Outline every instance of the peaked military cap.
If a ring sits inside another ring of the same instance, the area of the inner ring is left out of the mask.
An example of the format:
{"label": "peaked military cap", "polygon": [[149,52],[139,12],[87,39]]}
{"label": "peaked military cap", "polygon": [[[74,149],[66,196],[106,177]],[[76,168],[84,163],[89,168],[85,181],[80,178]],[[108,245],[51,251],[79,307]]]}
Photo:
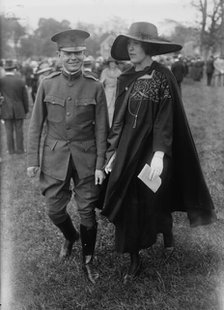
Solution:
{"label": "peaked military cap", "polygon": [[86,49],[86,47],[85,40],[91,35],[87,32],[82,30],[76,29],[70,29],[56,34],[52,36],[51,40],[57,43],[58,49],[69,52],[75,52],[82,51]]}

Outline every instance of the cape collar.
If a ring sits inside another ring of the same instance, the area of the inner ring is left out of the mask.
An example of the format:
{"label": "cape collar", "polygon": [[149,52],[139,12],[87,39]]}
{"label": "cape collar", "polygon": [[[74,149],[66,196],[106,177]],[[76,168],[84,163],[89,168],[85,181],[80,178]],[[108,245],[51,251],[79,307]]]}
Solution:
{"label": "cape collar", "polygon": [[154,60],[150,67],[149,65],[143,69],[145,70],[139,71],[135,71],[134,67],[131,68],[126,71],[125,71],[118,77],[119,83],[118,95],[120,95],[128,87],[136,80],[140,77],[145,75],[146,74],[151,74],[153,70],[154,70],[156,66],[156,62]]}

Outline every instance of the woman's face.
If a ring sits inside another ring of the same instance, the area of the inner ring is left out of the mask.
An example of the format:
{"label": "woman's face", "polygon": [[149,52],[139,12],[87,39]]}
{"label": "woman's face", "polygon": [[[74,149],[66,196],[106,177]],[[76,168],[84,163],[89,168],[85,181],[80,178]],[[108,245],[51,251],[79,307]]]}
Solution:
{"label": "woman's face", "polygon": [[135,65],[141,64],[147,57],[147,56],[143,48],[142,47],[141,42],[138,41],[133,39],[129,39],[127,47],[129,55],[131,62]]}

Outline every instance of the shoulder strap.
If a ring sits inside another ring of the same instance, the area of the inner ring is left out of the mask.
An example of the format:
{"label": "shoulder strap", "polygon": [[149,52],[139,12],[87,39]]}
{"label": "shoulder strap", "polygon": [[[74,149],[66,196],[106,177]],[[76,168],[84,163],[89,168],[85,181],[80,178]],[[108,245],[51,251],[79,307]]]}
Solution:
{"label": "shoulder strap", "polygon": [[61,74],[61,71],[57,71],[53,72],[45,77],[45,79],[49,79],[59,75]]}
{"label": "shoulder strap", "polygon": [[83,73],[83,75],[85,78],[89,78],[96,81],[99,81],[99,79],[98,79],[91,74],[85,73]]}

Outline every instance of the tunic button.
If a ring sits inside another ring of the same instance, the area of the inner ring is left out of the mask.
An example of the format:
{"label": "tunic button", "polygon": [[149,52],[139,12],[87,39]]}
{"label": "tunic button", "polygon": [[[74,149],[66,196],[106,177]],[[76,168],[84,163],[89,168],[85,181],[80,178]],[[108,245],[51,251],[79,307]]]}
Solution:
{"label": "tunic button", "polygon": [[125,87],[125,91],[129,90],[128,89],[128,87]]}
{"label": "tunic button", "polygon": [[66,115],[68,116],[72,113],[69,112],[67,112]]}
{"label": "tunic button", "polygon": [[70,97],[67,98],[70,102],[72,98]]}

